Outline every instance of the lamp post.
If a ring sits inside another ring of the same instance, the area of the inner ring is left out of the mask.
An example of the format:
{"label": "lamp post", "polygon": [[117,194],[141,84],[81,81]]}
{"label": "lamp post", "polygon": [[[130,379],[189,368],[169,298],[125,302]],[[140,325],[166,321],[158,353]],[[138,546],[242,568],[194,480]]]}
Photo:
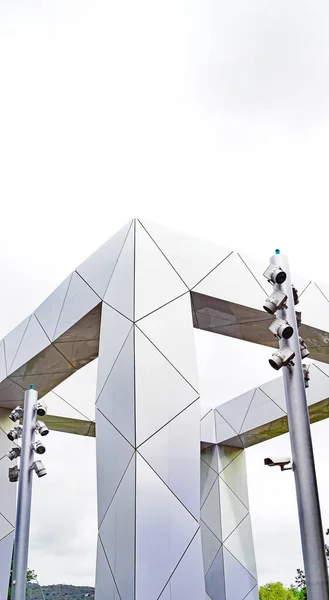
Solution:
{"label": "lamp post", "polygon": [[[277,251],[270,259],[272,267],[277,267],[278,277],[275,273],[271,276],[275,291],[279,298],[272,297],[273,302],[271,306],[271,297],[267,300],[263,308],[281,319],[293,330],[287,338],[278,335],[280,348],[277,352],[273,353],[270,363],[275,369],[283,368],[283,376],[294,473],[304,565],[306,579],[308,600],[329,600],[328,573],[316,476],[307,401],[305,389],[309,384],[309,375],[307,366],[302,364],[302,356],[306,357],[308,353],[305,343],[299,337],[295,306],[298,301],[297,291],[293,289],[290,277],[288,259]],[[280,301],[280,295],[287,298]],[[276,310],[278,304],[280,308]]]}
{"label": "lamp post", "polygon": [[12,441],[21,437],[21,449],[17,446],[6,455],[12,460],[20,456],[20,468],[14,467],[9,470],[9,479],[14,482],[18,480],[18,493],[17,504],[12,585],[13,600],[25,600],[26,596],[27,572],[29,542],[33,469],[39,477],[46,475],[46,471],[41,461],[34,461],[34,452],[39,453],[39,446],[34,444],[36,430],[43,436],[50,432],[43,422],[37,422],[37,414],[45,414],[45,404],[38,406],[38,394],[33,385],[24,393],[24,410],[18,406],[9,416],[14,422],[19,421],[23,416],[23,428],[20,424],[8,433],[8,438]]}

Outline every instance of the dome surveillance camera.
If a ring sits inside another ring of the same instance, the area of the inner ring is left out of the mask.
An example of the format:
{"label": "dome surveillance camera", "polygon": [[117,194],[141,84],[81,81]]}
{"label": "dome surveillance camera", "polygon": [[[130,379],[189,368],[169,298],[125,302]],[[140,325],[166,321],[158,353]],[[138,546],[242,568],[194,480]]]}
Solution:
{"label": "dome surveillance camera", "polygon": [[13,429],[8,432],[7,436],[10,441],[13,441],[21,437],[22,437],[22,433],[23,429],[21,425],[14,427]]}
{"label": "dome surveillance camera", "polygon": [[268,360],[270,364],[275,370],[278,370],[284,366],[286,366],[291,363],[292,359],[295,357],[295,353],[289,348],[285,346],[284,346],[272,354],[272,358]]}
{"label": "dome surveillance camera", "polygon": [[42,462],[43,461],[37,460],[39,461],[35,461],[32,465],[32,468],[35,472],[39,478],[44,476],[48,473],[47,472]]}
{"label": "dome surveillance camera", "polygon": [[285,272],[280,267],[273,264],[270,264],[270,265],[265,271],[263,275],[267,280],[270,284],[274,285],[276,284],[280,285],[285,282],[287,276]]}
{"label": "dome surveillance camera", "polygon": [[273,333],[276,338],[281,339],[289,339],[293,334],[293,329],[288,322],[282,319],[280,319],[276,318],[271,324],[268,329]]}
{"label": "dome surveillance camera", "polygon": [[37,406],[37,415],[40,416],[45,416],[47,413],[47,409],[48,409],[47,405],[43,399],[39,400],[36,406]]}
{"label": "dome surveillance camera", "polygon": [[310,353],[304,340],[299,336],[299,340],[301,353],[301,358],[303,359],[308,357]]}
{"label": "dome surveillance camera", "polygon": [[33,444],[32,445],[33,451],[37,453],[38,454],[43,454],[46,452],[46,448],[43,442],[39,441],[38,441]]}
{"label": "dome surveillance camera", "polygon": [[16,466],[9,468],[8,473],[9,481],[12,482],[17,482],[19,477],[19,473],[20,471],[18,467]]}
{"label": "dome surveillance camera", "polygon": [[286,307],[287,296],[278,290],[275,290],[266,300],[263,306],[264,310],[270,314],[274,315],[276,311]]}
{"label": "dome surveillance camera", "polygon": [[9,452],[5,455],[11,460],[13,460],[17,458],[21,455],[21,448],[18,446],[17,446],[8,451]]}
{"label": "dome surveillance camera", "polygon": [[9,416],[10,419],[14,422],[21,419],[23,416],[23,408],[22,408],[18,406],[13,410]]}
{"label": "dome surveillance camera", "polygon": [[38,433],[42,436],[44,436],[48,434],[49,433],[49,429],[48,428],[45,424],[44,422],[38,420],[36,423],[36,429]]}

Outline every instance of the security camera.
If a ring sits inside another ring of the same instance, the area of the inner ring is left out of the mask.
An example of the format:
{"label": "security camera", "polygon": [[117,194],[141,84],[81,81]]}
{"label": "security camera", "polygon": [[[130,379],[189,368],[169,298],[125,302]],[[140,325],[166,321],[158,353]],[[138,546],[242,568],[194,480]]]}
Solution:
{"label": "security camera", "polygon": [[13,448],[5,455],[11,460],[13,460],[17,458],[21,455],[21,448],[18,446],[17,446]]}
{"label": "security camera", "polygon": [[47,473],[42,461],[37,461],[33,462],[32,467],[30,467],[34,470],[38,477],[42,477],[46,475]]}
{"label": "security camera", "polygon": [[310,353],[304,340],[299,336],[299,340],[301,352],[301,358],[303,359],[308,357]]}
{"label": "security camera", "polygon": [[296,319],[297,323],[297,327],[299,328],[302,322],[302,315],[301,311],[295,311]]}
{"label": "security camera", "polygon": [[294,303],[296,306],[299,302],[299,298],[298,291],[294,286],[293,284],[292,287]]}
{"label": "security camera", "polygon": [[285,282],[287,276],[285,272],[278,266],[271,264],[265,271],[263,274],[269,283],[273,285],[277,284],[281,284]]}
{"label": "security camera", "polygon": [[278,466],[281,468],[281,471],[287,470],[291,470],[293,468],[291,467],[286,467],[291,463],[291,459],[288,457],[269,457],[264,459],[264,464],[271,467]]}
{"label": "security camera", "polygon": [[288,322],[282,319],[280,319],[276,318],[271,324],[268,329],[273,333],[276,338],[281,339],[289,339],[293,334],[293,329],[289,324]]}
{"label": "security camera", "polygon": [[9,432],[7,435],[8,439],[11,441],[13,441],[21,437],[22,437],[22,433],[23,429],[21,425],[15,427],[11,430]]}
{"label": "security camera", "polygon": [[308,388],[309,387],[310,375],[310,365],[303,364],[302,366],[303,368],[303,372],[304,378],[305,388]]}
{"label": "security camera", "polygon": [[16,482],[18,481],[20,469],[16,466],[9,468],[8,473],[9,481],[12,482]]}
{"label": "security camera", "polygon": [[36,406],[37,406],[37,415],[40,416],[45,416],[47,413],[48,408],[47,405],[44,400],[39,400]]}
{"label": "security camera", "polygon": [[287,296],[278,290],[275,290],[266,300],[263,306],[264,310],[270,314],[274,315],[276,311],[281,309],[286,306]]}
{"label": "security camera", "polygon": [[13,410],[9,416],[10,419],[14,422],[15,422],[23,417],[23,412],[24,414],[23,408],[22,408],[18,406]]}
{"label": "security camera", "polygon": [[45,424],[44,422],[38,420],[36,423],[36,429],[38,433],[42,436],[44,436],[48,434],[49,433],[49,429],[48,428]]}
{"label": "security camera", "polygon": [[37,453],[38,454],[43,454],[46,452],[46,448],[42,441],[38,441],[33,444],[32,443],[32,447],[33,451]]}
{"label": "security camera", "polygon": [[272,358],[270,359],[269,360],[269,364],[276,370],[278,370],[284,366],[287,366],[292,360],[295,356],[295,353],[289,348],[285,346],[284,346],[272,354]]}

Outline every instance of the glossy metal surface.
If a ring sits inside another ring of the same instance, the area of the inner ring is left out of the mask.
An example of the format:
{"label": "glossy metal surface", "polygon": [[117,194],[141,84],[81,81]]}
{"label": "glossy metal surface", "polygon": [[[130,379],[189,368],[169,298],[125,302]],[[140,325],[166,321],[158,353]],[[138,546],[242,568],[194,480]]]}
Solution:
{"label": "glossy metal surface", "polygon": [[29,544],[32,491],[33,472],[31,468],[34,457],[34,453],[32,445],[34,443],[36,418],[37,417],[36,406],[38,398],[37,390],[31,389],[25,392],[23,427],[23,432],[21,442],[21,450],[16,519],[14,556],[13,565],[12,592],[13,600],[25,600],[26,596],[26,591]]}
{"label": "glossy metal surface", "polygon": [[[292,455],[293,469],[295,480],[300,529],[307,589],[307,596],[310,600],[329,599],[329,589],[327,564],[324,546],[323,530],[317,484],[310,426],[306,394],[293,296],[290,277],[288,259],[282,255],[275,255],[270,259],[274,265],[281,266],[287,275],[286,280],[279,288],[288,298],[286,307],[279,311],[279,317],[288,321],[294,329],[294,334],[289,340],[285,340],[286,346],[295,353],[294,365],[283,369],[283,375]],[[284,344],[281,340],[280,347]]]}
{"label": "glossy metal surface", "polygon": [[16,460],[10,462],[6,454],[14,444],[8,440],[7,433],[12,427],[13,423],[8,418],[9,411],[0,407],[0,480],[1,484],[0,505],[0,598],[7,598],[9,577],[15,526],[16,492],[16,484],[9,482],[8,475],[8,468],[17,464]]}
{"label": "glossy metal surface", "polygon": [[257,575],[252,538],[247,487],[247,478],[244,451],[229,447],[223,447],[215,445],[201,451],[201,471],[204,475],[201,490],[201,528],[206,591],[210,600],[228,600],[247,598],[249,593],[257,587]]}
{"label": "glossy metal surface", "polygon": [[[281,379],[266,383],[210,411],[201,420],[202,461],[201,488],[204,523],[199,531],[199,508],[200,472],[197,466],[199,450],[199,395],[192,326],[275,348],[277,343],[267,329],[272,318],[260,309],[270,289],[262,274],[268,264],[151,223],[136,220],[130,222],[82,264],[24,321],[0,343],[0,406],[6,413],[22,401],[24,392],[33,382],[42,397],[99,355],[96,399],[99,537],[96,583],[97,600],[107,600],[109,592],[114,600],[180,600],[184,594],[195,600],[237,600],[243,597],[253,600],[258,588],[250,588],[256,578],[243,454],[241,449],[287,431],[286,407]],[[305,313],[300,333],[309,347],[311,358],[322,361],[312,366],[308,401],[311,421],[327,418],[329,414],[328,288],[296,276],[294,282],[305,301]],[[51,429],[88,436],[95,436],[95,423],[91,415],[85,416],[78,397],[71,407],[59,398],[49,397],[50,412],[44,419]],[[205,580],[202,575],[201,534],[204,548]],[[155,548],[161,544],[161,555],[155,563]],[[154,575],[150,587],[146,589],[150,568]],[[7,541],[3,560],[9,562]],[[212,444],[221,444],[214,454]],[[168,547],[168,531],[173,541]]]}

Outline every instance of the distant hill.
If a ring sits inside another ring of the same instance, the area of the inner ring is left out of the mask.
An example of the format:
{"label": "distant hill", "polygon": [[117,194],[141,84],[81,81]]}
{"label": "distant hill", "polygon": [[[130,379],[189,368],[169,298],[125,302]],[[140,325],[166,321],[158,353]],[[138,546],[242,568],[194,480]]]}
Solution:
{"label": "distant hill", "polygon": [[[86,586],[77,586],[62,584],[58,584],[54,585],[42,586],[42,590],[45,598],[45,600],[85,600],[85,594],[94,593],[94,588]],[[28,585],[28,589],[26,599],[29,600],[43,600],[40,588],[37,584],[33,583]],[[89,600],[93,600],[91,596]]]}

